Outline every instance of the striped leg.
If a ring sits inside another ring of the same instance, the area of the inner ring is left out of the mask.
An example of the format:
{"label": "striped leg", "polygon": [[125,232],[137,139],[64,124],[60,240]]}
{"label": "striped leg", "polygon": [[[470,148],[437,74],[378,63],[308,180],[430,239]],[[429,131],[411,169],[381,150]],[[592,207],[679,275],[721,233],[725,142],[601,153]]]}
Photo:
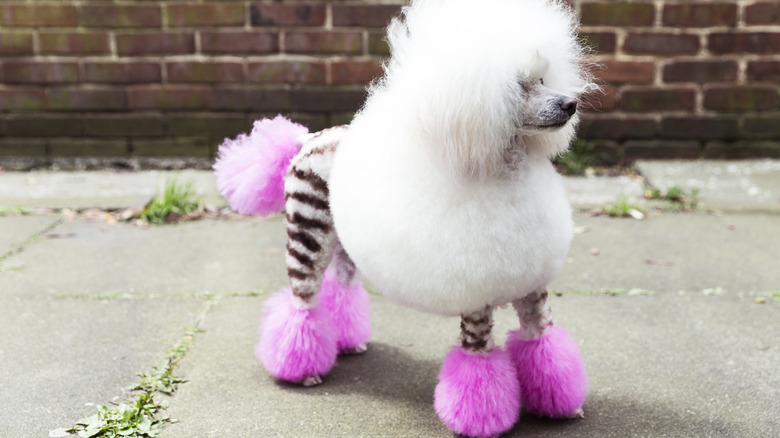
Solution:
{"label": "striped leg", "polygon": [[341,127],[315,133],[305,140],[301,150],[291,163],[285,183],[285,204],[288,240],[286,256],[287,270],[291,288],[282,290],[267,301],[264,317],[260,329],[260,340],[256,348],[256,354],[275,377],[309,386],[321,383],[321,376],[329,372],[335,362],[338,351],[338,328],[332,319],[327,306],[318,306],[317,296],[337,242],[328,201],[329,192],[327,183],[334,151],[345,128]]}
{"label": "striped leg", "polygon": [[483,437],[498,435],[510,429],[517,421],[520,411],[520,396],[516,373],[508,354],[499,347],[495,347],[492,335],[492,318],[493,308],[487,307],[479,311],[462,315],[460,345],[452,348],[444,360],[435,392],[434,407],[442,422],[454,431],[462,435]]}
{"label": "striped leg", "polygon": [[529,411],[548,417],[574,417],[583,415],[582,406],[587,394],[587,379],[583,362],[576,344],[564,329],[553,325],[546,291],[538,291],[512,303],[520,320],[521,329],[508,332],[507,349],[516,367],[521,393],[522,404]]}

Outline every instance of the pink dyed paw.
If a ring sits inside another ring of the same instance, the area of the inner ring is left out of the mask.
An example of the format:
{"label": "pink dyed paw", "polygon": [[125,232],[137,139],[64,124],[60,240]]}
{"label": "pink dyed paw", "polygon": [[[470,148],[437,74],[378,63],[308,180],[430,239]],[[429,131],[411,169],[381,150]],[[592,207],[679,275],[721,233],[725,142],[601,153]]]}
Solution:
{"label": "pink dyed paw", "polygon": [[587,395],[587,379],[582,358],[575,342],[563,328],[554,325],[547,334],[536,340],[527,341],[520,339],[518,331],[509,331],[506,348],[515,364],[520,387],[522,404],[526,410],[545,416],[556,418],[566,418],[583,416],[582,407]]}
{"label": "pink dyed paw", "polygon": [[371,333],[371,314],[368,294],[360,282],[352,286],[345,286],[340,284],[334,272],[329,269],[325,274],[319,294],[320,305],[327,309],[334,323],[337,334],[337,347],[340,354],[359,354],[366,351],[366,345]]}
{"label": "pink dyed paw", "polygon": [[460,347],[455,347],[446,355],[439,377],[439,382],[435,390],[434,407],[442,422],[457,433],[473,437],[488,437],[498,435],[512,428],[519,416],[520,408],[519,386],[515,369],[507,353],[499,348],[494,349],[491,353],[468,353]]}
{"label": "pink dyed paw", "polygon": [[326,309],[321,306],[311,309],[301,309],[295,306],[291,291],[286,288],[271,296],[264,304],[264,313],[259,330],[259,340],[255,348],[255,354],[271,374],[277,378],[292,382],[299,382],[308,387],[321,383],[321,375],[327,374],[335,363],[337,354],[336,337],[336,329]]}

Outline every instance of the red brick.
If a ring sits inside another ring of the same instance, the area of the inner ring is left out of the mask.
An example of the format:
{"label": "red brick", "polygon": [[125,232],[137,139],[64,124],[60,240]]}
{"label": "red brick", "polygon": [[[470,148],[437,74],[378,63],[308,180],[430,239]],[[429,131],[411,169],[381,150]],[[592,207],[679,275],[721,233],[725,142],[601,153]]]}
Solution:
{"label": "red brick", "polygon": [[777,25],[780,21],[780,4],[775,0],[773,1],[760,2],[745,6],[744,16],[745,23],[749,25]]}
{"label": "red brick", "polygon": [[368,39],[368,53],[372,55],[376,55],[385,56],[390,54],[390,48],[385,35],[383,31],[382,33],[376,32],[369,32]]}
{"label": "red brick", "polygon": [[245,8],[243,2],[239,3],[192,3],[178,3],[165,5],[168,19],[168,25],[172,27],[226,26],[236,26],[243,25],[245,21]]}
{"label": "red brick", "polygon": [[713,141],[705,143],[705,149],[702,158],[713,159],[739,159],[762,158],[780,158],[780,146],[777,142],[757,141],[748,141],[726,142]]}
{"label": "red brick", "polygon": [[160,28],[162,25],[162,8],[158,5],[85,5],[80,6],[79,13],[79,25],[89,28]]}
{"label": "red brick", "polygon": [[132,156],[141,157],[201,157],[206,158],[211,156],[212,148],[216,147],[213,141],[208,137],[175,137],[177,138],[155,139],[131,139]]}
{"label": "red brick", "polygon": [[761,32],[741,33],[735,33],[729,32],[723,33],[715,32],[708,35],[708,48],[711,52],[716,54],[735,53],[758,53],[762,54],[773,53],[780,53],[780,33]]}
{"label": "red brick", "polygon": [[201,49],[204,54],[267,54],[279,52],[279,34],[272,32],[232,31],[211,31],[205,30],[201,32]]}
{"label": "red brick", "polygon": [[653,62],[637,61],[626,61],[606,60],[599,63],[603,67],[594,73],[598,78],[608,83],[617,84],[629,83],[636,84],[644,84],[653,82],[655,71],[655,65]]}
{"label": "red brick", "polygon": [[[0,35],[0,56],[28,56],[33,54],[33,41],[32,34],[28,32],[2,32]],[[2,78],[0,76],[0,82],[2,82]]]}
{"label": "red brick", "polygon": [[322,62],[298,61],[263,61],[261,62],[250,62],[248,66],[248,80],[251,82],[275,84],[287,83],[292,84],[324,84],[326,80],[326,65]]}
{"label": "red brick", "polygon": [[339,32],[321,32],[309,31],[305,32],[291,31],[286,33],[285,44],[285,51],[289,53],[312,54],[358,54],[362,52],[362,33],[349,31]]}
{"label": "red brick", "polygon": [[77,33],[69,32],[42,32],[39,38],[41,54],[60,55],[80,54],[81,55],[91,55],[110,54],[109,32],[81,32]]}
{"label": "red brick", "polygon": [[149,115],[117,115],[91,114],[83,118],[85,136],[106,137],[146,137],[163,136],[166,131],[166,127],[165,122],[162,117]]}
{"label": "red brick", "polygon": [[382,65],[380,60],[342,60],[332,61],[330,66],[331,76],[331,83],[338,85],[361,84],[367,84],[376,78],[382,75]]}
{"label": "red brick", "polygon": [[580,36],[584,39],[584,45],[597,54],[611,54],[615,52],[617,46],[616,39],[616,34],[613,32],[606,32],[588,31],[586,32],[580,32]]}
{"label": "red brick", "polygon": [[86,139],[86,138],[77,139],[71,138],[63,138],[49,141],[50,154],[55,157],[120,157],[128,155],[128,144],[127,140]]}
{"label": "red brick", "polygon": [[[24,157],[22,161],[27,162],[32,157],[39,157],[42,161],[46,155],[46,140],[41,138],[30,139],[26,138],[9,138],[0,136],[0,157]],[[3,166],[8,170],[16,170],[25,171],[35,167],[37,163],[34,161],[31,165],[26,163],[18,163],[22,166],[16,166],[4,161]],[[47,164],[44,161],[41,165]]]}
{"label": "red brick", "polygon": [[662,140],[632,140],[624,143],[624,160],[631,162],[640,159],[694,159],[699,157],[700,153],[700,143],[696,141]]}
{"label": "red brick", "polygon": [[128,105],[131,110],[173,110],[196,109],[209,109],[212,99],[210,88],[206,86],[192,85],[136,85],[127,87]]}
{"label": "red brick", "polygon": [[250,17],[252,26],[323,26],[325,22],[325,5],[292,5],[277,3],[253,3],[250,7]]}
{"label": "red brick", "polygon": [[57,62],[35,61],[6,61],[0,65],[4,82],[10,84],[51,84],[74,83],[79,81],[78,65],[76,62]]}
{"label": "red brick", "polygon": [[660,136],[666,138],[689,139],[700,139],[702,140],[713,139],[725,140],[738,138],[739,134],[736,118],[727,116],[714,117],[696,116],[665,116],[661,122],[660,129]]}
{"label": "red brick", "polygon": [[637,54],[674,55],[681,54],[694,54],[698,53],[700,44],[698,35],[684,34],[660,33],[629,33],[626,37],[623,44],[623,50],[628,53]]}
{"label": "red brick", "polygon": [[693,4],[664,4],[663,9],[663,23],[665,26],[680,27],[706,27],[727,26],[732,27],[736,26],[737,18],[737,5],[733,4],[717,3],[697,3]]}
{"label": "red brick", "polygon": [[83,82],[124,84],[143,83],[159,83],[162,79],[160,63],[154,62],[130,62],[96,61],[94,62],[88,61],[83,62]]}
{"label": "red brick", "polygon": [[596,116],[584,113],[581,117],[581,121],[578,131],[580,137],[588,139],[612,139],[616,140],[633,139],[652,138],[656,136],[657,132],[656,122],[653,118],[632,116],[625,117],[613,116]]}
{"label": "red brick", "polygon": [[655,9],[653,4],[649,3],[614,3],[601,2],[597,3],[583,3],[581,6],[581,25],[620,26],[652,26],[655,19]]}
{"label": "red brick", "polygon": [[290,111],[290,92],[287,88],[275,87],[235,86],[225,87],[217,87],[213,90],[214,96],[212,108],[217,110],[238,111],[256,111],[281,112],[285,113]]}
{"label": "red brick", "polygon": [[705,109],[720,111],[750,111],[776,109],[780,100],[776,86],[745,86],[737,87],[735,86],[723,87],[718,86],[705,89],[703,103]]}
{"label": "red brick", "polygon": [[366,97],[364,87],[350,87],[346,88],[338,87],[302,87],[291,91],[291,105],[293,111],[310,112],[355,111],[359,109]]}
{"label": "red brick", "polygon": [[237,115],[233,113],[212,113],[201,114],[172,114],[167,117],[168,135],[175,136],[208,136],[216,138],[233,137],[240,133],[252,131],[252,122],[242,114]]}
{"label": "red brick", "polygon": [[670,83],[677,82],[695,82],[699,83],[720,82],[734,82],[737,80],[738,66],[736,61],[673,61],[666,65],[663,70],[663,80]]}
{"label": "red brick", "polygon": [[616,102],[616,88],[609,86],[603,86],[600,91],[595,91],[585,94],[580,98],[581,104],[578,109],[590,112],[605,112],[614,110]]}
{"label": "red brick", "polygon": [[620,98],[621,108],[626,111],[639,111],[643,112],[658,111],[692,111],[695,106],[695,92],[693,89],[681,88],[667,88],[663,89],[655,88],[646,88],[644,89],[624,89],[621,93]]}
{"label": "red brick", "polygon": [[378,4],[366,5],[343,5],[333,4],[333,26],[340,26],[378,28],[383,28],[389,24],[390,20],[400,12],[401,4],[389,5]]}
{"label": "red brick", "polygon": [[116,34],[117,53],[121,56],[146,55],[189,54],[195,52],[195,43],[194,34],[190,32],[178,32],[174,33],[154,32],[142,32],[144,33]]}
{"label": "red brick", "polygon": [[19,111],[32,111],[45,109],[47,105],[47,100],[45,92],[43,88],[31,87],[0,87],[0,110]]}
{"label": "red brick", "polygon": [[127,106],[126,96],[123,88],[113,87],[81,86],[73,86],[71,87],[60,87],[47,89],[48,108],[53,110],[62,111],[114,111],[125,110]]}
{"label": "red brick", "polygon": [[7,27],[76,27],[78,23],[77,9],[75,5],[65,4],[47,3],[49,4],[22,4],[0,5],[0,28]]}
{"label": "red brick", "polygon": [[83,135],[83,127],[81,117],[66,116],[36,115],[24,115],[11,117],[6,122],[6,135],[16,137],[77,137]]}
{"label": "red brick", "polygon": [[746,73],[748,81],[767,81],[776,83],[780,83],[780,61],[748,61]]}
{"label": "red brick", "polygon": [[166,63],[167,78],[168,83],[229,83],[244,82],[243,64],[234,62],[184,62],[170,62]]}
{"label": "red brick", "polygon": [[743,127],[742,134],[744,137],[753,138],[780,139],[780,116],[776,115],[764,115],[757,117],[746,117],[743,121]]}

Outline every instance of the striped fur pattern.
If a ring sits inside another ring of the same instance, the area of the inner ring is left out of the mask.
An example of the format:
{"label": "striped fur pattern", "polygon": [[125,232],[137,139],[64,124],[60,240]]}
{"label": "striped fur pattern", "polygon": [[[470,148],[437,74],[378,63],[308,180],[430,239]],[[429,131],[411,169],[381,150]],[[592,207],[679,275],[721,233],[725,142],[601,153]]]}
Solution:
{"label": "striped fur pattern", "polygon": [[532,293],[521,299],[513,302],[514,307],[520,320],[521,328],[519,332],[522,340],[528,341],[538,339],[548,333],[553,325],[551,313],[551,309],[547,301],[548,295],[547,291]]}
{"label": "striped fur pattern", "polygon": [[461,334],[460,339],[462,348],[466,351],[473,352],[479,352],[490,353],[494,348],[494,342],[492,334],[493,320],[493,308],[489,306],[479,311],[467,314],[461,315]]}
{"label": "striped fur pattern", "polygon": [[355,266],[338,243],[329,206],[329,193],[328,182],[332,161],[340,139],[346,130],[346,126],[339,126],[308,135],[301,140],[302,146],[301,150],[291,162],[285,182],[285,204],[288,241],[286,249],[287,270],[293,295],[298,298],[300,307],[309,308],[317,306],[316,295],[320,288],[324,274],[335,251],[334,267],[343,284],[352,285],[357,275]]}

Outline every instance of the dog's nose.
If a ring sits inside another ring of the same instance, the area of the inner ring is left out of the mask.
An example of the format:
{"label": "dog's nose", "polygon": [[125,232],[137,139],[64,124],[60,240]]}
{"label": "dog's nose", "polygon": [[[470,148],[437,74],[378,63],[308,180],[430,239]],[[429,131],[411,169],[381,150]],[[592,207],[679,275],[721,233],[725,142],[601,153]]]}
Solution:
{"label": "dog's nose", "polygon": [[561,101],[560,107],[562,111],[567,112],[568,116],[572,116],[576,111],[577,103],[577,101],[573,99],[565,99]]}

